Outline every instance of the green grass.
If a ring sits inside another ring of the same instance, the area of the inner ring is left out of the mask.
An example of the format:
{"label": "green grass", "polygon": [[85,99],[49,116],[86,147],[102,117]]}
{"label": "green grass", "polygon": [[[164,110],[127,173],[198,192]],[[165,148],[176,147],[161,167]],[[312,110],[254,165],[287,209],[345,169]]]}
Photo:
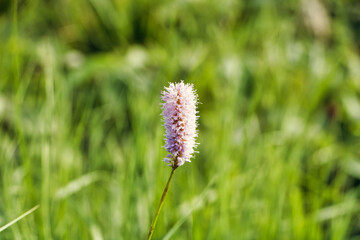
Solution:
{"label": "green grass", "polygon": [[[152,239],[305,239],[360,239],[359,201],[360,195],[360,107],[359,4],[355,1],[326,0],[320,2],[325,15],[316,7],[306,7],[306,1],[181,1],[111,0],[44,1],[4,0],[0,5],[0,228],[36,205],[41,205],[38,209],[0,233],[0,239],[145,239],[171,169],[162,160],[165,156],[159,92],[170,82],[183,80],[194,84],[199,96],[199,151],[190,164],[186,164],[176,171]],[[318,26],[309,20],[314,12],[325,25]]]}

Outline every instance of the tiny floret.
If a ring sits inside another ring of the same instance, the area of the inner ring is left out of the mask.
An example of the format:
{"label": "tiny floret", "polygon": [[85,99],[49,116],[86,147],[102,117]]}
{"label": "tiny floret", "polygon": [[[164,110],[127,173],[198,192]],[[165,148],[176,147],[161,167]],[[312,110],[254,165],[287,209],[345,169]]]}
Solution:
{"label": "tiny floret", "polygon": [[169,87],[165,87],[165,91],[162,92],[162,100],[164,123],[166,131],[165,136],[166,143],[165,144],[165,149],[171,154],[168,154],[164,161],[169,163],[169,166],[176,168],[182,165],[186,162],[189,162],[194,152],[194,149],[198,144],[194,141],[197,136],[197,110],[198,97],[193,87],[193,84],[186,84],[182,81],[179,83],[170,83]]}

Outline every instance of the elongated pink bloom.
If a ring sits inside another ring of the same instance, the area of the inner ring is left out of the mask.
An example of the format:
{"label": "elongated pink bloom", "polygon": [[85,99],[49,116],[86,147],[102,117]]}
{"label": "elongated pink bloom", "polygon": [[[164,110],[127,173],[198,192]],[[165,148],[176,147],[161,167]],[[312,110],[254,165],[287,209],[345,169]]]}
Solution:
{"label": "elongated pink bloom", "polygon": [[198,117],[196,116],[197,112],[197,103],[198,97],[193,87],[193,84],[186,84],[182,81],[179,83],[170,83],[169,87],[165,87],[165,91],[162,92],[163,110],[164,123],[166,130],[166,141],[165,148],[170,154],[163,160],[171,164],[168,165],[174,168],[182,165],[186,162],[189,162],[194,152],[194,149],[198,144],[194,141],[197,136],[197,129],[196,131]]}

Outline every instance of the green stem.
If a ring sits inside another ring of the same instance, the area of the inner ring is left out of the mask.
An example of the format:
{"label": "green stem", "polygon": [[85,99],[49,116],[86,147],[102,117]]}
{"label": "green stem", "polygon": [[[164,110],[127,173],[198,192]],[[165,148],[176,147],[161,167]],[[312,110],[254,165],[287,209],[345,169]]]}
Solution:
{"label": "green stem", "polygon": [[159,215],[161,209],[164,202],[164,200],[166,196],[169,186],[170,183],[173,175],[176,168],[173,167],[170,175],[166,185],[163,192],[159,206],[157,210],[153,221],[151,225],[148,237],[148,240],[150,240],[153,234],[154,229]]}

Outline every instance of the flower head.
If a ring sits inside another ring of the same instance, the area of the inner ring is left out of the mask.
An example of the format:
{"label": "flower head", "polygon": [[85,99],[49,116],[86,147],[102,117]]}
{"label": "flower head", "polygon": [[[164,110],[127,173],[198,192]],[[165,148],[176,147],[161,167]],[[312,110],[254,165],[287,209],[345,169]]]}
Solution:
{"label": "flower head", "polygon": [[196,111],[197,103],[197,95],[192,84],[186,84],[182,81],[179,83],[170,83],[170,86],[165,88],[165,91],[162,92],[163,108],[164,123],[166,130],[166,141],[165,148],[170,154],[163,161],[170,163],[168,164],[174,168],[182,165],[186,162],[190,162],[192,155],[197,144],[194,139],[197,137],[197,129],[196,131],[198,117],[196,116],[197,110]]}

